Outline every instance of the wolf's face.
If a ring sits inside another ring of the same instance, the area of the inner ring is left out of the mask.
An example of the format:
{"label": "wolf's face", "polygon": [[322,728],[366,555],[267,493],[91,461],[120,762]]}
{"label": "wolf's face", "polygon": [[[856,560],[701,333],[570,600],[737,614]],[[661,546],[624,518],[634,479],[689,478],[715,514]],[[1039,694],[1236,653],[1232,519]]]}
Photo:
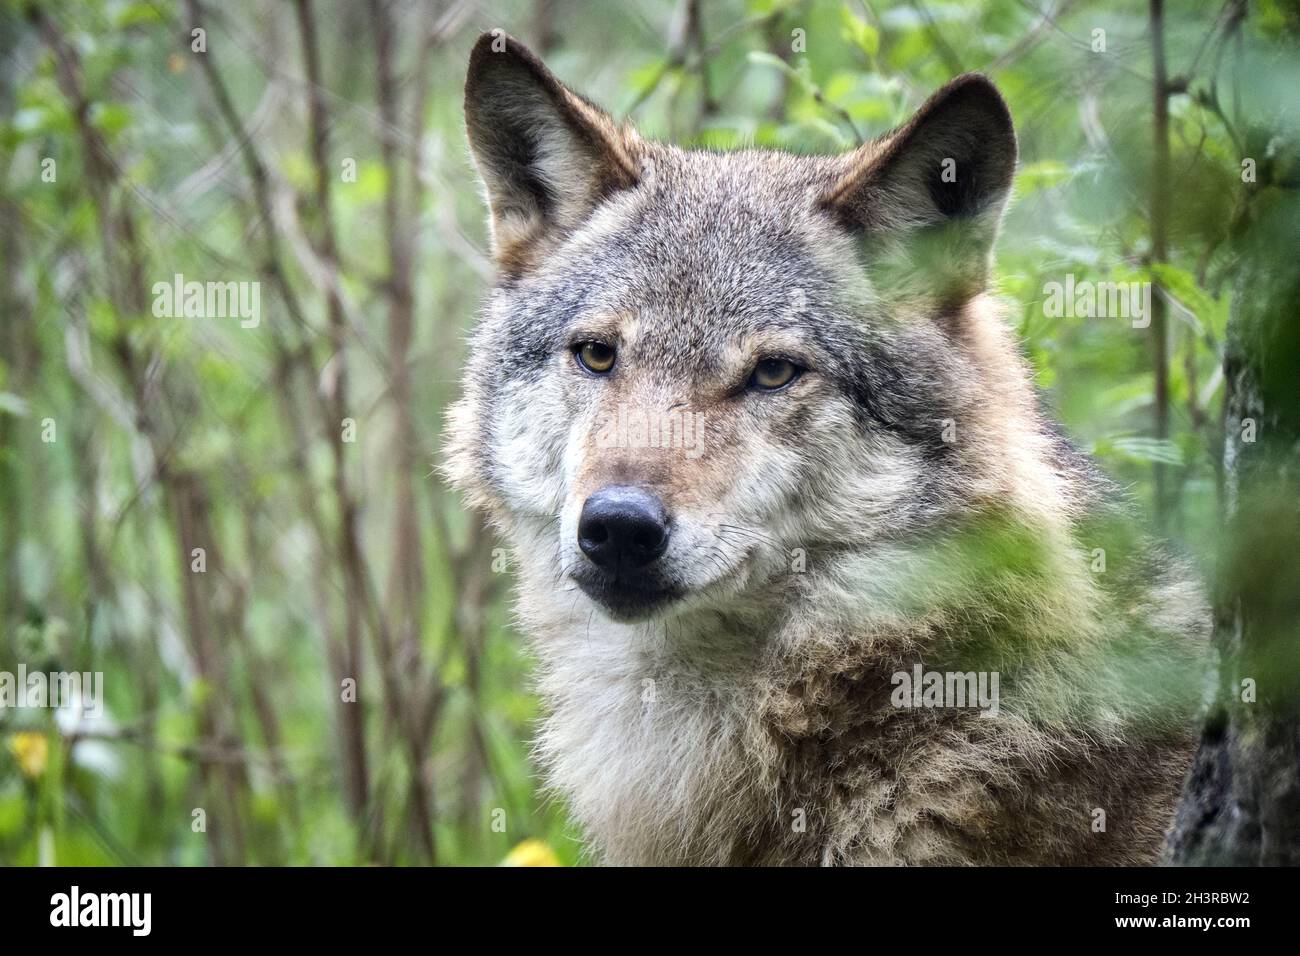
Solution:
{"label": "wolf's face", "polygon": [[512,41],[484,36],[473,54],[465,99],[470,139],[491,205],[494,250],[503,274],[470,351],[465,397],[453,413],[451,474],[512,536],[527,579],[562,593],[575,587],[617,621],[721,605],[741,594],[756,596],[821,552],[865,548],[922,531],[970,493],[970,471],[952,466],[957,446],[950,433],[979,400],[978,348],[961,315],[983,285],[989,248],[1014,164],[1015,142],[1002,99],[982,77],[963,78],[943,90],[897,133],[841,157],[798,157],[772,152],[698,153],[644,141],[559,84],[529,52]]}

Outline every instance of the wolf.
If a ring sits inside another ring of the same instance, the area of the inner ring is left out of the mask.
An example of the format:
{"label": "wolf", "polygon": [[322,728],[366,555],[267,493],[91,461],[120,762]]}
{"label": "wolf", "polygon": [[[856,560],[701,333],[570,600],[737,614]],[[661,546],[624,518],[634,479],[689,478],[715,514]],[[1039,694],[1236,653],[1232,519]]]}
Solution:
{"label": "wolf", "polygon": [[[1142,532],[1123,493],[1049,421],[989,286],[990,259],[1018,157],[1011,115],[992,82],[975,73],[952,80],[895,131],[842,155],[686,150],[645,138],[563,84],[523,44],[497,31],[480,37],[470,57],[464,98],[468,143],[485,191],[497,281],[467,350],[462,395],[449,411],[443,466],[450,480],[511,544],[519,620],[535,648],[546,715],[535,746],[547,779],[582,828],[592,861],[614,865],[1137,864],[1156,859],[1191,757],[1209,611],[1193,575]],[[618,420],[697,421],[699,455],[673,441],[609,440]],[[949,700],[953,676],[973,690],[969,700]],[[975,693],[996,687],[996,707]]]}

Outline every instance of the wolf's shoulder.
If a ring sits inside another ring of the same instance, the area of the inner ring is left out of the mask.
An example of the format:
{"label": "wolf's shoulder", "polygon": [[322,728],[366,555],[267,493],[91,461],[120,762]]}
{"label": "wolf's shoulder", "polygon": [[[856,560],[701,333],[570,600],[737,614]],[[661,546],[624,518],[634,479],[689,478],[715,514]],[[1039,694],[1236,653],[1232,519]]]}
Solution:
{"label": "wolf's shoulder", "polygon": [[1201,576],[1189,557],[1149,528],[1132,493],[1102,468],[1092,456],[1083,450],[1056,419],[1042,416],[1043,429],[1050,441],[1051,464],[1068,489],[1077,543],[1091,562],[1099,584],[1124,608],[1143,617],[1159,630],[1200,638],[1208,636],[1212,613]]}

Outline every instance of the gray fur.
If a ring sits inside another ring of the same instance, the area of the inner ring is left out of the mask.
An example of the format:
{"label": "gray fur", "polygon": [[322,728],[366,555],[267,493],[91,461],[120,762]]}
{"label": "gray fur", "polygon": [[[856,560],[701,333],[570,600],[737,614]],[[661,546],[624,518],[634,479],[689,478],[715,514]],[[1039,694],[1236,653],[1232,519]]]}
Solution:
{"label": "gray fur", "polygon": [[[1027,373],[982,282],[1016,155],[1009,114],[988,81],[966,76],[939,93],[900,131],[844,157],[798,157],[770,151],[691,152],[643,140],[567,90],[514,40],[496,53],[485,36],[472,57],[466,104],[471,143],[487,185],[501,278],[469,349],[464,396],[453,411],[447,472],[514,546],[521,620],[541,659],[540,687],[548,712],[537,746],[550,783],[567,798],[598,860],[616,863],[1131,863],[1154,859],[1187,763],[1208,611],[1191,577],[1136,532],[1120,494],[1043,419]],[[619,615],[577,587],[589,571],[574,539],[584,498],[610,483],[649,487],[673,514],[671,548],[646,582],[681,596],[646,615]],[[1000,714],[984,717],[967,708],[901,709],[891,704],[892,674],[923,669],[1000,673]],[[619,406],[661,414],[687,410],[704,416],[704,455],[694,459],[675,448],[599,447],[591,437]],[[795,357],[810,370],[781,392],[756,394],[742,386],[759,356]],[[618,342],[618,365],[607,379],[581,372],[569,347],[595,334]],[[957,158],[956,194],[926,177],[948,152]],[[1107,549],[1107,572],[1090,570],[1095,547]]]}

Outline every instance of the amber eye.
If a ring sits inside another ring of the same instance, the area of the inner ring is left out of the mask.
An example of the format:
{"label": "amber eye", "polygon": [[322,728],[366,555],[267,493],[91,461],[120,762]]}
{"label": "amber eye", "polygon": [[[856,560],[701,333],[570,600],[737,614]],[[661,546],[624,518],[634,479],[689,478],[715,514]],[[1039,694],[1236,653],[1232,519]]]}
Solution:
{"label": "amber eye", "polygon": [[584,369],[597,374],[604,374],[609,372],[615,364],[616,352],[614,348],[599,342],[590,341],[578,344],[574,348],[574,354],[577,361]]}
{"label": "amber eye", "polygon": [[801,368],[789,360],[778,358],[768,358],[758,362],[748,383],[749,387],[769,391],[779,389],[791,383],[802,372]]}

